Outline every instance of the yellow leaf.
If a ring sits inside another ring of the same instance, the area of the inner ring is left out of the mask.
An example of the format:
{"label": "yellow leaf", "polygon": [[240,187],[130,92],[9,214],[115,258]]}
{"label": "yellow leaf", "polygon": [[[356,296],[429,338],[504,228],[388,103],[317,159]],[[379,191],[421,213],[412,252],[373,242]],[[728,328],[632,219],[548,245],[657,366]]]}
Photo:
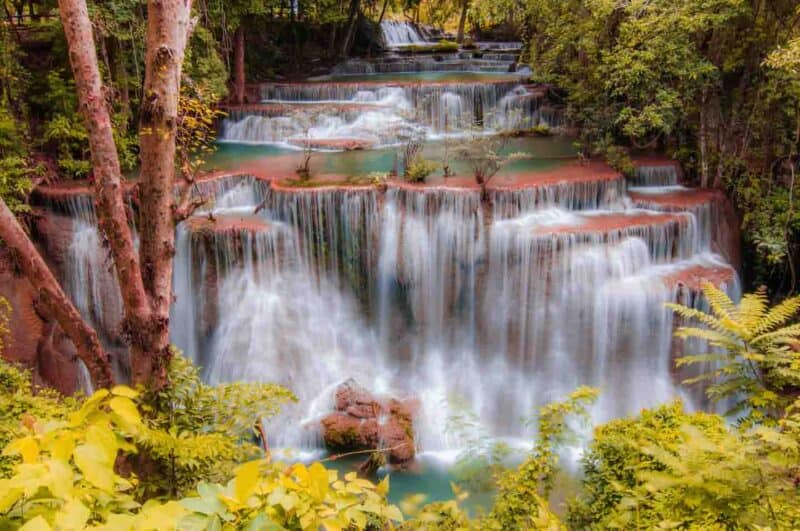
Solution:
{"label": "yellow leaf", "polygon": [[54,496],[62,499],[71,497],[73,493],[73,468],[66,462],[54,459],[50,459],[45,462],[48,470],[47,477],[49,484],[49,488]]}
{"label": "yellow leaf", "polygon": [[64,431],[57,434],[57,435],[50,443],[48,448],[53,458],[63,461],[68,462],[71,457],[75,447],[75,442],[74,435],[70,432]]}
{"label": "yellow leaf", "polygon": [[316,515],[313,511],[309,511],[300,517],[300,523],[301,527],[305,530],[315,530],[318,528]]}
{"label": "yellow leaf", "polygon": [[254,492],[258,483],[260,472],[260,461],[256,460],[244,464],[238,467],[235,478],[235,495],[239,502],[244,503]]}
{"label": "yellow leaf", "polygon": [[14,441],[7,446],[3,451],[3,456],[17,455],[21,456],[23,463],[34,463],[38,461],[39,451],[39,444],[35,438],[28,436]]}
{"label": "yellow leaf", "polygon": [[0,480],[0,513],[4,513],[14,505],[22,496],[24,491],[22,489],[11,487],[11,483],[10,480]]}
{"label": "yellow leaf", "polygon": [[108,401],[113,412],[120,416],[122,420],[130,426],[137,426],[141,424],[141,417],[133,401],[127,397],[117,396]]}
{"label": "yellow leaf", "polygon": [[77,499],[73,499],[66,502],[59,512],[55,515],[55,522],[59,530],[79,530],[83,528],[90,516],[90,510]]}
{"label": "yellow leaf", "polygon": [[97,406],[110,392],[106,389],[100,389],[84,402],[80,410],[70,416],[70,422],[73,426],[77,426],[83,423],[89,415],[95,412],[97,408]]}
{"label": "yellow leaf", "polygon": [[140,531],[148,531],[152,530],[163,531],[170,531],[176,529],[178,522],[188,512],[179,502],[171,501],[162,504],[153,500],[151,500],[144,505],[139,515],[139,519],[136,523],[135,528]]}
{"label": "yellow leaf", "polygon": [[345,528],[337,521],[333,520],[324,520],[321,525],[328,531],[340,531]]}
{"label": "yellow leaf", "polygon": [[328,493],[329,487],[328,480],[329,476],[326,468],[321,464],[315,461],[308,470],[309,474],[309,489],[311,496],[320,501],[324,500]]}
{"label": "yellow leaf", "polygon": [[116,436],[109,425],[104,422],[90,425],[87,429],[85,439],[88,444],[96,448],[99,452],[98,459],[102,459],[105,464],[112,465],[116,459],[119,447],[117,443]]}
{"label": "yellow leaf", "polygon": [[386,475],[383,480],[380,481],[375,490],[379,494],[384,497],[388,495],[389,489],[389,475]]}
{"label": "yellow leaf", "polygon": [[403,522],[403,517],[401,512],[397,506],[393,505],[388,505],[384,510],[382,514],[391,520],[399,522]]}
{"label": "yellow leaf", "polygon": [[113,467],[101,461],[102,450],[93,445],[79,445],[74,452],[74,457],[75,463],[81,471],[85,480],[97,487],[108,492],[113,491],[115,475],[113,471]]}
{"label": "yellow leaf", "polygon": [[127,386],[123,385],[117,385],[111,389],[111,393],[116,396],[120,396],[125,397],[132,399],[137,398],[138,394],[135,390]]}
{"label": "yellow leaf", "polygon": [[50,531],[51,527],[44,518],[40,515],[30,520],[23,526],[18,531]]}

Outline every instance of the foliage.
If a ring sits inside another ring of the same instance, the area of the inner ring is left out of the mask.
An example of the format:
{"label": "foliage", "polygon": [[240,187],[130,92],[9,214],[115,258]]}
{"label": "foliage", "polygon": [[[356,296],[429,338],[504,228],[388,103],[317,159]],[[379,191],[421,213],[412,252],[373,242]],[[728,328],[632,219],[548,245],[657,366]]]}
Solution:
{"label": "foliage", "polygon": [[450,407],[454,412],[448,418],[445,432],[456,437],[459,446],[465,448],[459,454],[453,466],[453,474],[459,487],[466,489],[471,493],[482,492],[490,492],[495,489],[497,476],[507,470],[509,459],[515,455],[509,445],[501,441],[497,441],[492,438],[481,423],[477,414],[459,401],[451,401]]}
{"label": "foliage", "polygon": [[434,172],[437,166],[436,164],[423,158],[422,156],[418,154],[413,158],[408,163],[405,169],[405,177],[409,182],[418,183],[424,182],[426,178]]}
{"label": "foliage", "polygon": [[529,41],[525,54],[539,80],[560,88],[552,93],[565,102],[568,116],[578,127],[586,153],[605,154],[608,146],[660,149],[680,156],[689,175],[702,185],[727,189],[744,215],[745,240],[752,255],[754,282],[769,282],[789,293],[796,287],[797,276],[796,253],[799,219],[792,200],[800,135],[800,71],[797,67],[800,1],[792,0],[765,1],[725,0],[634,0],[626,3],[613,0],[526,0]]}
{"label": "foliage", "polygon": [[[115,468],[121,454],[131,455],[137,451],[133,441],[149,441],[170,437],[175,433],[150,427],[136,406],[137,393],[130,388],[119,386],[98,391],[76,411],[61,419],[50,421],[30,415],[25,418],[24,434],[6,446],[2,455],[20,457],[12,476],[0,481],[0,527],[18,527],[24,523],[34,529],[80,529],[85,527],[108,529],[151,529],[262,528],[279,525],[283,529],[343,529],[353,525],[360,529],[381,528],[384,522],[403,520],[399,509],[386,503],[388,478],[376,486],[351,474],[339,481],[337,471],[329,471],[317,463],[310,466],[272,463],[268,460],[250,461],[239,466],[233,478],[225,485],[199,483],[196,494],[179,501],[160,502],[152,499],[141,505],[132,495],[139,480],[136,476],[122,477]],[[236,432],[235,420],[224,424]],[[190,392],[181,404],[188,405],[195,402],[186,398]]]}
{"label": "foliage", "polygon": [[574,435],[569,427],[568,420],[577,418],[586,420],[588,416],[587,407],[597,399],[598,390],[582,386],[568,396],[567,400],[546,405],[540,410],[537,421],[538,425],[538,436],[533,452],[516,470],[505,473],[498,478],[498,491],[493,508],[485,519],[484,529],[562,529],[562,525],[549,509],[547,502],[558,467],[558,458],[557,449],[567,443]]}
{"label": "foliage", "polygon": [[474,178],[484,194],[489,181],[506,165],[529,157],[523,153],[507,153],[507,145],[509,136],[504,134],[494,135],[486,135],[474,132],[464,143],[456,147],[456,157],[465,162],[472,168]]}
{"label": "foliage", "polygon": [[156,392],[145,394],[141,407],[146,416],[144,422],[149,430],[146,435],[139,438],[137,442],[162,473],[142,478],[138,491],[144,495],[163,494],[180,495],[192,489],[200,482],[219,481],[228,478],[237,464],[260,455],[261,451],[255,444],[255,437],[261,435],[256,428],[263,420],[277,414],[284,403],[297,399],[287,390],[277,385],[239,382],[209,386],[201,381],[199,369],[176,351],[169,367],[169,386]]}
{"label": "foliage", "polygon": [[0,158],[0,195],[12,212],[19,213],[28,211],[29,207],[26,201],[27,197],[33,186],[32,177],[36,175],[40,169],[39,166],[32,166],[27,160],[19,156],[13,155]]}
{"label": "foliage", "polygon": [[[584,459],[583,493],[571,503],[568,520],[572,527],[581,529],[676,528],[688,529],[793,528],[798,525],[798,491],[796,485],[798,441],[797,434],[763,427],[753,432],[729,431],[721,417],[702,413],[685,414],[681,403],[676,403],[645,411],[636,419],[620,419],[599,427]],[[790,417],[782,423],[796,423],[796,418]]]}
{"label": "foliage", "polygon": [[644,481],[640,479],[639,474],[663,470],[663,466],[641,448],[658,445],[661,450],[675,453],[684,441],[686,427],[707,435],[723,436],[725,429],[724,420],[717,416],[702,413],[686,414],[680,401],[650,410],[643,410],[638,418],[628,418],[615,420],[595,428],[594,436],[582,461],[584,476],[580,495],[570,503],[568,521],[572,528],[608,528],[613,524],[625,527],[624,522],[613,522],[619,515],[615,512],[634,489],[643,488]]}
{"label": "foliage", "polygon": [[221,98],[227,95],[227,88],[228,72],[224,62],[217,49],[217,44],[211,31],[200,24],[193,32],[186,50],[186,57],[184,63],[184,74],[186,79],[183,83],[190,82],[200,93],[213,95],[212,102],[216,98]]}
{"label": "foliage", "polygon": [[213,529],[264,529],[268,528],[294,530],[339,529],[383,529],[389,521],[398,522],[404,520],[398,507],[385,503],[389,485],[388,477],[376,486],[369,481],[358,478],[354,472],[346,474],[343,480],[338,478],[338,471],[327,469],[318,462],[308,466],[301,464],[289,465],[256,460],[243,464],[238,468],[235,476],[226,486],[206,484],[199,485],[196,496],[181,500],[181,505],[189,513],[179,522],[180,528]]}
{"label": "foliage", "polygon": [[24,435],[7,445],[3,451],[3,456],[18,456],[22,461],[14,466],[14,475],[7,479],[0,479],[0,526],[15,528],[27,523],[29,528],[42,529],[80,529],[90,525],[119,529],[132,528],[137,524],[145,528],[163,528],[166,523],[163,518],[175,509],[177,503],[171,502],[163,506],[154,501],[142,506],[134,500],[132,493],[136,480],[123,478],[115,472],[114,465],[119,452],[134,452],[129,438],[145,429],[134,402],[135,391],[124,387],[116,387],[111,391],[104,389],[97,392],[76,411],[57,420],[27,416]]}
{"label": "foliage", "polygon": [[800,324],[786,324],[800,311],[800,297],[791,297],[770,309],[764,290],[745,295],[738,304],[734,304],[724,292],[708,283],[702,291],[711,308],[709,313],[676,304],[669,305],[681,318],[699,323],[700,327],[680,327],[675,336],[684,339],[694,338],[705,341],[716,350],[708,354],[684,356],[677,361],[678,366],[697,365],[714,367],[709,371],[691,379],[687,383],[710,382],[707,394],[714,401],[733,400],[734,404],[729,414],[741,415],[740,422],[747,427],[760,424],[774,424],[784,413],[800,384],[800,354],[793,348],[800,335]]}
{"label": "foliage", "polygon": [[207,156],[211,155],[216,149],[214,142],[216,135],[215,126],[217,120],[224,116],[223,112],[213,106],[217,101],[217,96],[202,85],[192,85],[184,84],[181,88],[179,100],[179,110],[176,143],[176,149],[180,163],[180,170],[184,176],[193,176],[205,164]]}
{"label": "foliage", "polygon": [[1,355],[6,346],[6,342],[10,339],[11,335],[10,322],[11,324],[10,315],[12,310],[10,304],[4,297],[0,296],[0,353]]}

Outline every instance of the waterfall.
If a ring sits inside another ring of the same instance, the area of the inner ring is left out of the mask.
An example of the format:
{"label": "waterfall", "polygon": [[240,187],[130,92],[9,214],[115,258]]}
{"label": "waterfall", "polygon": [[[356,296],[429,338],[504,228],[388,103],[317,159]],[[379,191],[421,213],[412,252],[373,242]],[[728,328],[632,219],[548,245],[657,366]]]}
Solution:
{"label": "waterfall", "polygon": [[394,47],[412,45],[426,44],[426,40],[421,35],[414,24],[408,22],[390,21],[381,21],[381,28],[385,44],[389,47]]}
{"label": "waterfall", "polygon": [[[379,395],[417,397],[421,404],[415,426],[419,446],[429,452],[462,446],[457,434],[444,429],[450,417],[466,403],[495,437],[528,437],[533,434],[518,420],[580,385],[600,385],[604,394],[593,410],[594,419],[601,422],[679,396],[698,406],[703,397],[682,391],[671,373],[673,316],[662,303],[677,300],[702,306],[695,287],[675,287],[687,274],[714,270],[733,294],[739,289],[733,273],[723,259],[711,252],[708,233],[715,222],[703,209],[635,208],[641,199],[627,199],[621,178],[493,191],[492,220],[487,219],[477,191],[391,187],[382,196],[373,188],[263,189],[253,179],[217,187],[213,224],[204,216],[186,222],[178,229],[172,339],[203,367],[209,381],[253,380],[283,383],[302,399],[270,424],[271,444],[311,450],[320,446],[318,419],[329,411],[337,384],[353,376]],[[252,209],[263,198],[264,211],[255,217]]]}
{"label": "waterfall", "polygon": [[542,124],[552,128],[561,126],[560,114],[544,108],[542,96],[513,80],[501,80],[488,83],[473,83],[465,82],[422,85],[416,84],[394,86],[371,83],[325,83],[268,85],[263,89],[264,105],[251,111],[237,111],[223,121],[221,138],[225,142],[295,145],[308,139],[318,140],[357,139],[365,141],[374,146],[394,145],[411,136],[435,138],[445,135],[463,135],[478,128],[487,132],[531,127]]}
{"label": "waterfall", "polygon": [[679,178],[678,169],[674,164],[666,164],[662,165],[641,165],[636,168],[636,173],[632,183],[638,186],[652,187],[673,186],[678,185]]}

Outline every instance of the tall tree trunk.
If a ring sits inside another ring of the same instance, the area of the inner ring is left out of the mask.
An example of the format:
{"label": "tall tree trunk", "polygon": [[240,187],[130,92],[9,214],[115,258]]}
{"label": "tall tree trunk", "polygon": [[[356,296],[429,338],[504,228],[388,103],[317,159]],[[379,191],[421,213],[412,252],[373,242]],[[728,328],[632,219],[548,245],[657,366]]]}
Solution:
{"label": "tall tree trunk", "polygon": [[341,58],[346,58],[349,54],[354,38],[355,30],[358,19],[358,15],[360,8],[360,0],[351,0],[350,2],[347,27],[340,52]]}
{"label": "tall tree trunk", "polygon": [[146,41],[146,64],[143,100],[141,110],[140,139],[141,172],[140,189],[141,194],[139,224],[141,240],[139,251],[144,289],[149,299],[152,316],[147,327],[132,331],[143,350],[132,361],[132,375],[134,383],[144,383],[156,388],[166,382],[166,370],[171,354],[169,347],[169,313],[172,300],[172,266],[174,251],[175,221],[173,215],[176,208],[174,191],[176,164],[176,139],[182,66],[190,25],[191,0],[148,0]]}
{"label": "tall tree trunk", "polygon": [[55,319],[76,347],[77,354],[87,367],[93,384],[97,387],[109,387],[113,382],[111,367],[108,356],[103,348],[95,330],[89,326],[69,299],[27,235],[22,228],[4,201],[0,197],[0,239],[11,250],[19,267],[33,286],[38,296],[38,302],[42,305],[49,317]]}
{"label": "tall tree trunk", "polygon": [[457,42],[462,44],[464,37],[466,22],[469,6],[469,0],[462,0],[462,7],[460,16],[459,21],[457,33]]}
{"label": "tall tree trunk", "polygon": [[245,30],[241,23],[236,30],[234,37],[234,102],[241,104],[245,102],[245,87],[246,83],[245,70]]}
{"label": "tall tree trunk", "polygon": [[377,23],[379,25],[381,24],[384,18],[388,6],[389,0],[384,0],[380,14]]}
{"label": "tall tree trunk", "polygon": [[707,90],[705,87],[702,92],[701,104],[699,112],[700,116],[700,129],[699,133],[700,155],[700,169],[701,187],[707,187],[709,178],[708,144],[707,117],[707,111],[706,107],[707,103]]}
{"label": "tall tree trunk", "polygon": [[137,341],[139,331],[147,328],[151,318],[151,311],[129,225],[126,206],[124,201],[120,167],[116,147],[114,142],[112,125],[100,76],[91,25],[85,0],[59,0],[62,22],[69,50],[70,61],[75,78],[80,110],[88,127],[91,160],[95,181],[95,195],[99,228],[107,240],[113,256],[125,310],[124,329],[125,335],[130,337],[132,359],[137,358],[142,350],[141,342]]}

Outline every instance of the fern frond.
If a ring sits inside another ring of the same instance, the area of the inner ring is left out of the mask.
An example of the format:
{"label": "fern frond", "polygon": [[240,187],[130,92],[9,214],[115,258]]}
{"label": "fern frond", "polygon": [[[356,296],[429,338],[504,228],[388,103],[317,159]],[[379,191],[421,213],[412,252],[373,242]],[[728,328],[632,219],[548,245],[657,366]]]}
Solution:
{"label": "fern frond", "polygon": [[738,318],[742,325],[753,334],[755,329],[767,311],[768,303],[766,295],[763,291],[758,291],[754,293],[745,294],[740,301],[738,308]]}
{"label": "fern frond", "polygon": [[754,345],[762,345],[780,341],[783,342],[795,339],[800,338],[800,323],[793,324],[768,333],[762,334],[756,337],[752,338],[750,342]]}
{"label": "fern frond", "polygon": [[693,320],[705,325],[712,329],[724,334],[735,334],[735,332],[726,327],[721,321],[712,315],[702,311],[677,304],[669,303],[665,306],[670,309],[685,320]]}
{"label": "fern frond", "polygon": [[737,307],[726,293],[710,282],[706,282],[703,286],[703,294],[708,302],[713,313],[721,319],[727,318],[735,320],[738,315]]}
{"label": "fern frond", "polygon": [[701,354],[699,355],[688,355],[677,358],[675,362],[676,366],[680,367],[702,363],[715,363],[724,361],[728,358],[723,354]]}
{"label": "fern frond", "polygon": [[795,315],[800,309],[800,296],[788,298],[769,310],[759,321],[755,326],[753,332],[754,335],[759,335],[774,329],[784,324]]}
{"label": "fern frond", "polygon": [[681,327],[675,332],[675,336],[683,339],[694,338],[707,341],[713,345],[724,348],[728,350],[735,351],[741,348],[742,343],[738,336],[729,332],[725,333],[705,328],[691,327]]}

